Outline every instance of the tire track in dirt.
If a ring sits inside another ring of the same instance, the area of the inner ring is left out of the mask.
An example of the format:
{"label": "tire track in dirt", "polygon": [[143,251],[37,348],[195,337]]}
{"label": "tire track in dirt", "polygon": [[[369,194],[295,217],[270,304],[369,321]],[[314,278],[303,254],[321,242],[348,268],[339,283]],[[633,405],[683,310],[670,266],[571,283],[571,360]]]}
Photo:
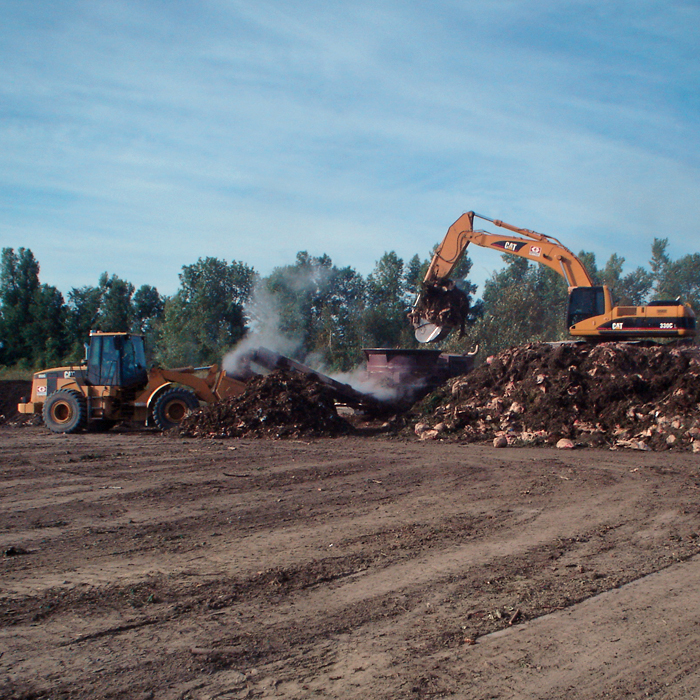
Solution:
{"label": "tire track in dirt", "polygon": [[[459,691],[466,680],[482,683],[464,662],[518,611],[517,622],[530,620],[558,608],[566,608],[656,570],[674,570],[697,552],[700,515],[696,465],[690,456],[639,455],[541,450],[499,452],[477,448],[354,440],[288,444],[202,445],[154,438],[149,455],[143,455],[143,435],[132,446],[120,435],[118,449],[127,452],[123,473],[131,488],[109,493],[106,509],[86,510],[78,492],[69,504],[50,501],[52,470],[37,471],[34,478],[41,496],[32,506],[31,517],[47,524],[65,516],[67,525],[30,530],[12,526],[13,517],[28,518],[5,497],[0,504],[8,526],[2,537],[27,536],[40,546],[31,556],[3,558],[0,677],[10,679],[2,690],[35,698],[152,697],[165,698],[258,697],[427,697]],[[100,436],[91,450],[108,454],[109,436]],[[84,473],[88,489],[105,478]],[[191,462],[185,454],[206,454],[205,463]],[[221,477],[238,469],[253,477]],[[89,530],[71,524],[89,520]]]}

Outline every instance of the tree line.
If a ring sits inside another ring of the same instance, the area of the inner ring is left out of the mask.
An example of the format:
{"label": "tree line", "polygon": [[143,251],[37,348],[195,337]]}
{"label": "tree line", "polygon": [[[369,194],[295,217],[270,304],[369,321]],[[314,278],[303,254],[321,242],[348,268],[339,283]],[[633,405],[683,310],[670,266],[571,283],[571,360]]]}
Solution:
{"label": "tree line", "polygon": [[[28,370],[80,361],[90,330],[139,332],[145,335],[151,361],[168,367],[215,364],[247,334],[263,331],[262,340],[274,331],[289,341],[289,354],[303,360],[311,358],[329,370],[349,370],[363,360],[362,347],[417,347],[406,315],[418,292],[430,259],[415,255],[405,263],[394,251],[385,253],[366,277],[350,267],[337,267],[328,255],[314,256],[301,250],[292,264],[275,268],[268,276],[261,276],[245,262],[206,257],[182,268],[179,289],[171,296],[162,296],[154,286],[143,285],[139,288],[113,274],[102,273],[96,285],[69,289],[66,298],[56,287],[39,282],[40,265],[29,248],[3,248],[0,264],[0,365]],[[565,325],[567,289],[563,278],[545,266],[533,265],[523,258],[503,255],[505,266],[486,281],[481,299],[475,298],[476,287],[469,279],[472,262],[466,255],[453,276],[470,298],[470,311],[465,338],[453,332],[443,349],[462,353],[477,343],[486,354],[526,342],[559,340],[568,337]],[[623,271],[624,259],[615,254],[599,269],[593,253],[582,251],[579,256],[596,284],[608,284],[618,305],[640,305],[653,299],[681,299],[700,309],[700,254],[692,253],[673,261],[667,253],[668,239],[654,239],[648,268],[639,267],[628,274]]]}

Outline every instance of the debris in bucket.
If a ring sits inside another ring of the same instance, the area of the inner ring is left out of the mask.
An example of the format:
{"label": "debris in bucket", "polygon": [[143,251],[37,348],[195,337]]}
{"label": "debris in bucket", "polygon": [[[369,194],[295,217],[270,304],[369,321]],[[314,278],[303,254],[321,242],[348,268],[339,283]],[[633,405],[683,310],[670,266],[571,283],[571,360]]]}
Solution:
{"label": "debris in bucket", "polygon": [[621,343],[590,344],[564,343],[558,345],[530,344],[504,351],[467,375],[452,379],[412,408],[413,422],[431,428],[441,423],[447,427],[440,437],[451,436],[468,442],[489,440],[500,445],[547,444],[564,446],[565,439],[574,445],[604,445],[642,450],[689,449],[696,451],[700,438],[700,364],[694,347],[646,346]]}
{"label": "debris in bucket", "polygon": [[180,429],[182,434],[193,437],[252,437],[285,438],[334,436],[352,432],[351,425],[337,414],[331,390],[312,375],[277,371],[251,379],[243,393],[202,407],[184,419]]}

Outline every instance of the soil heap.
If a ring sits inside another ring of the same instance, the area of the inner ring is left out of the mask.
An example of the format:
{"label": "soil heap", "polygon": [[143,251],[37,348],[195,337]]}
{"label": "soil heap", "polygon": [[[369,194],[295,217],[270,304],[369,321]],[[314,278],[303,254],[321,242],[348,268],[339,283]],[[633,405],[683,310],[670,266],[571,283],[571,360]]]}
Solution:
{"label": "soil heap", "polygon": [[424,438],[455,436],[464,441],[500,440],[500,444],[553,444],[562,439],[588,444],[643,449],[700,449],[700,364],[695,347],[644,346],[620,343],[586,344],[565,343],[559,345],[531,344],[507,350],[493,357],[469,374],[452,380],[417,404],[411,411],[415,432]]}
{"label": "soil heap", "polygon": [[314,376],[276,371],[268,375],[254,378],[248,384],[244,393],[203,407],[185,418],[181,426],[181,434],[194,437],[251,437],[288,438],[334,436],[352,431],[351,425],[337,414],[331,391]]}
{"label": "soil heap", "polygon": [[30,417],[18,413],[17,409],[17,405],[23,397],[30,398],[32,381],[26,380],[0,380],[0,424],[19,422],[23,422]]}

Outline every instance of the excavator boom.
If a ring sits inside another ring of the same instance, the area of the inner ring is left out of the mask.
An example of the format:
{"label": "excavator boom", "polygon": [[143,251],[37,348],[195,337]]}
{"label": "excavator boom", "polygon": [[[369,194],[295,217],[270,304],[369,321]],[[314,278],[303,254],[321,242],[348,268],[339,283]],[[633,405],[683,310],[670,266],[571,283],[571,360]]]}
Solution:
{"label": "excavator boom", "polygon": [[[564,277],[570,287],[579,286],[593,286],[593,282],[580,261],[571,251],[555,238],[526,229],[521,229],[498,220],[494,220],[472,212],[467,212],[452,225],[436,251],[424,279],[424,284],[437,284],[448,278],[464,254],[470,242],[483,247],[518,256],[549,266]],[[482,219],[521,235],[517,236],[501,235],[473,229],[474,218]]]}

